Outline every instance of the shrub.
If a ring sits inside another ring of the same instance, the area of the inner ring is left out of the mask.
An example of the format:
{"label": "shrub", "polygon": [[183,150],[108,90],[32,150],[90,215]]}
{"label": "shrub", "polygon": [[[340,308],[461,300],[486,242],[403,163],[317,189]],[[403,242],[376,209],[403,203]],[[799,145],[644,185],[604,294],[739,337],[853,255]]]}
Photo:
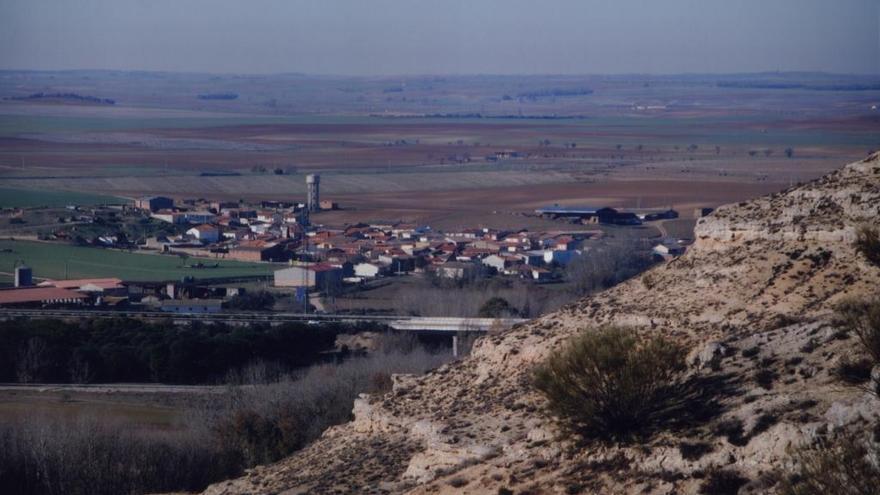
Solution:
{"label": "shrub", "polygon": [[754,378],[756,383],[761,387],[768,390],[772,388],[773,384],[777,377],[777,372],[767,368],[763,368],[754,373]]}
{"label": "shrub", "polygon": [[753,347],[742,350],[741,355],[746,358],[750,358],[754,357],[758,355],[761,349],[757,346],[753,346]]}
{"label": "shrub", "polygon": [[700,494],[713,495],[736,495],[741,487],[749,481],[734,470],[716,470],[709,473],[707,477],[702,484],[700,490]]}
{"label": "shrub", "polygon": [[840,360],[833,372],[838,379],[848,384],[855,385],[862,384],[870,380],[873,364],[871,360],[866,358],[860,359],[854,359],[846,357]]}
{"label": "shrub", "polygon": [[863,226],[857,230],[855,244],[856,250],[866,257],[869,261],[875,265],[880,266],[880,231],[877,227]]}
{"label": "shrub", "polygon": [[683,348],[662,337],[641,338],[632,330],[615,327],[607,327],[582,333],[560,352],[553,355],[535,371],[534,384],[547,398],[550,412],[561,420],[564,426],[584,437],[624,440],[641,431],[646,431],[668,417],[668,412],[675,402],[679,376],[685,369],[685,353]]}
{"label": "shrub", "polygon": [[880,468],[876,463],[880,451],[875,444],[848,435],[839,437],[835,440],[822,442],[797,450],[793,455],[796,468],[781,482],[780,495],[865,495],[876,494],[880,483]]}
{"label": "shrub", "polygon": [[864,350],[871,358],[876,366],[880,363],[880,298],[866,301],[848,301],[838,306],[837,311],[839,322],[844,328],[855,334]]}
{"label": "shrub", "polygon": [[496,297],[489,298],[480,308],[478,314],[479,317],[490,318],[497,318],[511,316],[518,316],[518,311],[514,308],[513,308],[507,300],[501,297]]}
{"label": "shrub", "polygon": [[683,459],[693,461],[698,460],[708,453],[712,452],[713,448],[709,443],[703,442],[682,442],[679,446],[679,450]]}
{"label": "shrub", "polygon": [[740,446],[745,446],[748,442],[748,438],[745,434],[744,429],[744,425],[741,419],[737,418],[732,418],[720,422],[716,426],[715,433],[719,435],[725,436],[728,442],[733,445]]}
{"label": "shrub", "polygon": [[448,483],[451,486],[455,488],[460,488],[468,484],[468,480],[464,478],[459,476],[460,477],[455,477],[449,480]]}

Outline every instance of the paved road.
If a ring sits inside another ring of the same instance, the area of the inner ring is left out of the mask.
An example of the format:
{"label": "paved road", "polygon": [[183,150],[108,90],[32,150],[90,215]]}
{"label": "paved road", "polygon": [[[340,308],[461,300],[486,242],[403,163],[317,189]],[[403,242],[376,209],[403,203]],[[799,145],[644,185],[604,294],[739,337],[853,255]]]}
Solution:
{"label": "paved road", "polygon": [[55,392],[100,393],[112,394],[117,393],[131,393],[146,394],[163,393],[186,394],[221,394],[228,390],[228,386],[204,385],[174,385],[152,384],[132,384],[126,383],[116,384],[22,384],[0,383],[0,392],[10,391],[15,392],[38,392],[42,393]]}

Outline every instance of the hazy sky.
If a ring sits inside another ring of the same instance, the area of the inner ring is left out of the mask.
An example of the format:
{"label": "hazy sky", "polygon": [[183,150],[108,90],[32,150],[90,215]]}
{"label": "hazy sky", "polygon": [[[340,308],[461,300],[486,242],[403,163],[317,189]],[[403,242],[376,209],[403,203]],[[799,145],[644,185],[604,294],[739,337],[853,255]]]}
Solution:
{"label": "hazy sky", "polygon": [[255,73],[296,72],[339,74],[407,74],[470,73],[503,74],[736,72],[779,70],[819,70],[833,72],[880,73],[880,0],[277,0],[0,0],[0,69],[127,69]]}

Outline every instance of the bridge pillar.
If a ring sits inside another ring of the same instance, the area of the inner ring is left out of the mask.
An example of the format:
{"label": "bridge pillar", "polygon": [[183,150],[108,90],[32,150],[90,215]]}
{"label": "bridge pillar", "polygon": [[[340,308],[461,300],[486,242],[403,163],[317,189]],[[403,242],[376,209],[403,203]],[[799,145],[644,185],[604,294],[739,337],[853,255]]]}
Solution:
{"label": "bridge pillar", "polygon": [[453,335],[452,338],[452,347],[453,357],[458,358],[459,356],[459,348],[458,350],[459,343],[459,339],[458,335]]}

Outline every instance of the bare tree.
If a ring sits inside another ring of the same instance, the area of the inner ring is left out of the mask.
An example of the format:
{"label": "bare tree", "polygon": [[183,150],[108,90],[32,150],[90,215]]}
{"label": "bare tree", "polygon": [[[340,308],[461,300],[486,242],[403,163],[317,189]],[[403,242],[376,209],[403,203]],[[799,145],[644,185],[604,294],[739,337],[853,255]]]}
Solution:
{"label": "bare tree", "polygon": [[16,366],[16,374],[17,378],[20,383],[31,383],[39,380],[41,377],[45,368],[50,364],[47,348],[45,343],[42,338],[34,337],[29,339],[26,347],[20,351]]}
{"label": "bare tree", "polygon": [[576,258],[569,264],[566,271],[568,280],[572,283],[575,294],[580,296],[610,287],[639,273],[651,265],[651,259],[647,254],[639,250],[637,244],[632,241],[620,241],[607,243],[596,247]]}

